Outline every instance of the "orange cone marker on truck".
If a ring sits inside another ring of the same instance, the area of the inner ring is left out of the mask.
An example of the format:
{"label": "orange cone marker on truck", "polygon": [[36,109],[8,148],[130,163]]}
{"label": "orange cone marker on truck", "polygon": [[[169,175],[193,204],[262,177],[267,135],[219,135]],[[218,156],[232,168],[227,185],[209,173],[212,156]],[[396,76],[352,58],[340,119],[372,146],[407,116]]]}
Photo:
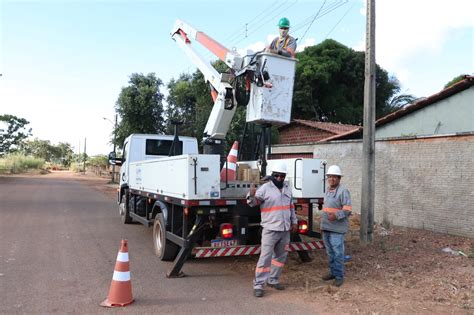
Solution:
{"label": "orange cone marker on truck", "polygon": [[221,180],[221,181],[225,182],[226,180],[226,175],[228,181],[235,181],[237,177],[236,174],[238,152],[239,142],[235,141],[228,155],[227,160],[222,169],[220,174]]}
{"label": "orange cone marker on truck", "polygon": [[121,240],[121,246],[117,258],[112,281],[107,299],[103,301],[100,305],[106,307],[122,307],[131,304],[134,300],[132,296],[132,291],[131,282],[129,261],[128,248],[127,240]]}

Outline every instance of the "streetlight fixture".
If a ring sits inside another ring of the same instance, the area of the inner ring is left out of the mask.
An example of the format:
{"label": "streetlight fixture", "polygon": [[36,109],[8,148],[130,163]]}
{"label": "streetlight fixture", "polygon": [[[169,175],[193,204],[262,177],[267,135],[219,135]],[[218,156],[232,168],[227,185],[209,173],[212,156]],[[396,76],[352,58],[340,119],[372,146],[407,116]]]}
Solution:
{"label": "streetlight fixture", "polygon": [[[109,121],[114,126],[113,135],[114,133],[113,142],[113,148],[114,156],[116,153],[116,140],[117,122],[117,114],[115,114],[115,123],[114,123],[109,119],[105,117],[101,117],[105,120]],[[112,164],[112,171],[111,182],[114,183],[115,183],[115,164]]]}

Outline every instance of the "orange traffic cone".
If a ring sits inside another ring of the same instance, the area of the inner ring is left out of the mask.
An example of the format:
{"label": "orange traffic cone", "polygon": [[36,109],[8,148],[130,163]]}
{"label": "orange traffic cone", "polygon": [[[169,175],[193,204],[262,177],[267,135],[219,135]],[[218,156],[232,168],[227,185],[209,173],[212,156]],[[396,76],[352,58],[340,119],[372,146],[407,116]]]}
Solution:
{"label": "orange traffic cone", "polygon": [[226,177],[228,181],[232,181],[236,180],[236,174],[238,150],[239,142],[235,141],[228,155],[227,160],[222,169],[220,175],[221,181],[226,181]]}
{"label": "orange traffic cone", "polygon": [[129,260],[127,240],[122,240],[120,249],[117,258],[114,273],[109,292],[107,299],[103,301],[100,305],[107,307],[120,307],[125,306],[131,304],[134,300],[132,296],[132,291],[130,273]]}

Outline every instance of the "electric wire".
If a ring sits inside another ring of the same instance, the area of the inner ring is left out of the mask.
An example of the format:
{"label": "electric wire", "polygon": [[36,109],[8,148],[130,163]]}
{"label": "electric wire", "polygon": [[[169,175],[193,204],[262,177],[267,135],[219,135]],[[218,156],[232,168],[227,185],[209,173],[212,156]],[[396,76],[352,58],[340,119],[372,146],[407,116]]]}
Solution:
{"label": "electric wire", "polygon": [[319,17],[316,14],[308,16],[298,23],[293,26],[290,30],[290,34],[294,33],[303,28],[310,23],[316,16],[316,19],[328,13],[331,12],[336,9],[340,6],[346,2],[344,1],[332,1],[334,2],[330,3],[323,8],[319,14]]}
{"label": "electric wire", "polygon": [[325,10],[324,8],[318,15],[312,15],[304,20],[308,22],[298,24],[291,32],[289,33],[293,35],[310,23],[313,19],[317,20],[330,13],[347,3],[347,1],[337,1],[339,2],[335,2],[333,5],[327,6]]}
{"label": "electric wire", "polygon": [[322,9],[326,3],[326,0],[324,0],[318,11],[312,20],[309,24],[308,27],[300,39],[302,41],[305,36],[320,13]]}
{"label": "electric wire", "polygon": [[339,20],[327,34],[325,38],[326,40],[328,37],[332,32],[340,23],[345,17],[349,12],[355,5],[357,3],[352,3],[354,4],[350,7],[348,9]]}
{"label": "electric wire", "polygon": [[[244,26],[246,25],[247,26],[247,30],[242,30],[241,28],[236,32],[235,32],[226,39],[225,38],[224,42],[232,42],[239,38],[240,36],[245,35],[246,31],[248,31],[248,28],[251,27],[253,28],[253,21],[257,19],[258,18],[270,8],[273,7],[273,9],[269,11],[266,15],[270,14],[278,9],[290,1],[291,0],[287,0],[275,7],[274,4],[272,4],[264,9],[263,11],[250,21],[244,24]],[[258,24],[259,22],[258,21],[254,24]]]}
{"label": "electric wire", "polygon": [[[286,11],[293,6],[299,1],[297,0],[290,4],[282,10],[275,14],[271,16],[269,16],[265,19],[261,20],[259,24],[255,26],[254,25],[254,29],[248,32],[248,35],[254,34],[255,32],[259,31],[261,27],[268,23],[269,21],[277,19],[275,18],[279,16],[280,16],[282,11],[283,12]],[[247,38],[243,38],[233,43],[236,45],[240,43],[246,39]]]}

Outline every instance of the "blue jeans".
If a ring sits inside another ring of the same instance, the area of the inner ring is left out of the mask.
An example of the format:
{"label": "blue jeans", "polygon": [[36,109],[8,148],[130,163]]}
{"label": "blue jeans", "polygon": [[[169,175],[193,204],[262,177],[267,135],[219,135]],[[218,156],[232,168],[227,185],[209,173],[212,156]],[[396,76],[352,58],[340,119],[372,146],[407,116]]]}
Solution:
{"label": "blue jeans", "polygon": [[337,279],[343,279],[344,277],[344,234],[327,231],[323,231],[323,239],[328,257],[329,263],[330,273]]}

